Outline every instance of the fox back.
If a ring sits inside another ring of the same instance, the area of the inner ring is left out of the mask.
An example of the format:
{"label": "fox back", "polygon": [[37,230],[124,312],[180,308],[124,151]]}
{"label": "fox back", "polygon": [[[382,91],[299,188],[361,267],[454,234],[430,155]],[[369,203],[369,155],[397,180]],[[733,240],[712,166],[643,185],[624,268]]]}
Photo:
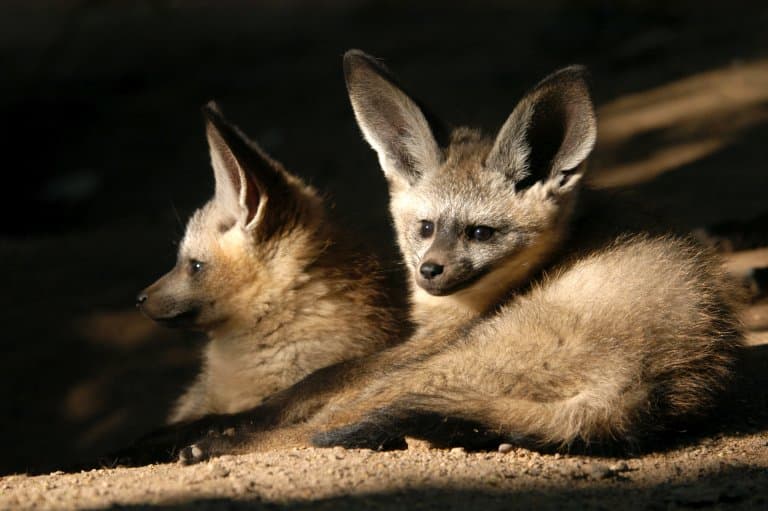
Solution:
{"label": "fox back", "polygon": [[203,368],[193,385],[178,402],[169,422],[185,421],[213,413],[230,413],[253,407],[269,395],[287,387],[317,369],[382,349],[395,340],[398,323],[388,300],[379,265],[375,257],[348,241],[354,237],[330,221],[319,193],[286,170],[224,118],[213,103],[204,109],[206,128],[216,185],[214,197],[192,215],[179,249],[177,263],[171,271],[141,293],[137,303],[146,315],[163,324],[204,330],[210,339],[204,351]]}
{"label": "fox back", "polygon": [[377,153],[390,188],[390,207],[404,260],[410,272],[414,314],[427,340],[411,339],[412,344],[437,345],[441,348],[403,362],[402,369],[371,385],[343,414],[349,424],[315,438],[319,445],[373,446],[385,444],[399,435],[429,436],[450,418],[511,440],[531,439],[538,444],[568,446],[578,441],[632,443],[649,432],[704,413],[730,378],[735,352],[743,341],[737,314],[740,298],[714,255],[683,239],[649,234],[616,221],[622,204],[606,209],[582,187],[585,163],[596,139],[596,120],[583,68],[574,65],[548,76],[524,96],[494,138],[465,127],[449,129],[401,87],[381,64],[358,50],[345,55],[345,70],[351,102],[363,135]]}

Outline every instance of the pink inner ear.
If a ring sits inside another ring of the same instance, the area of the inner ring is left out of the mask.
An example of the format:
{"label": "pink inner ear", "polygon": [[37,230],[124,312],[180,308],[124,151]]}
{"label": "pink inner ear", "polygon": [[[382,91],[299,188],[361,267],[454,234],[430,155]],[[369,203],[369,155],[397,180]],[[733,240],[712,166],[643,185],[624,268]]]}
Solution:
{"label": "pink inner ear", "polygon": [[224,140],[220,132],[213,123],[209,121],[207,125],[207,134],[216,184],[216,195],[218,200],[224,202],[232,209],[232,213],[236,214],[235,209],[238,205],[241,186],[241,181],[239,165],[231,150]]}
{"label": "pink inner ear", "polygon": [[244,202],[246,209],[245,225],[249,224],[256,217],[263,193],[259,187],[259,183],[251,173],[245,170],[243,174],[245,178],[245,193]]}

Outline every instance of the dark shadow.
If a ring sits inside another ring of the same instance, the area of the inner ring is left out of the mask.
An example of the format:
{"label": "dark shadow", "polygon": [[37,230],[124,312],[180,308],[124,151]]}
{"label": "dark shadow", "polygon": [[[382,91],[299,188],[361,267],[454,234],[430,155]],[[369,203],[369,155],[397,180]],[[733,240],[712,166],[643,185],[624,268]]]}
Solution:
{"label": "dark shadow", "polygon": [[740,354],[735,373],[736,377],[731,387],[718,401],[718,405],[708,414],[700,420],[687,426],[684,430],[670,432],[659,440],[652,450],[659,452],[672,448],[679,448],[695,444],[705,439],[727,436],[739,436],[768,431],[768,345],[746,346]]}
{"label": "dark shadow", "polygon": [[[344,510],[363,509],[392,510],[474,510],[481,511],[526,509],[549,510],[616,509],[628,510],[703,509],[761,509],[768,504],[768,474],[763,468],[739,467],[704,476],[692,481],[664,483],[628,490],[619,482],[608,486],[586,487],[558,476],[562,480],[530,481],[526,486],[538,486],[542,489],[485,490],[436,488],[411,489],[389,492],[354,495],[324,499],[303,501],[273,502],[260,498],[256,487],[251,489],[255,496],[244,495],[234,499],[217,498],[184,500],[175,504],[163,505],[121,505],[104,509],[173,511],[171,510],[234,510],[257,509],[311,510],[322,509]],[[546,488],[551,483],[554,487]]]}
{"label": "dark shadow", "polygon": [[736,373],[737,377],[731,390],[720,400],[720,404],[712,414],[713,419],[702,422],[701,434],[744,434],[768,431],[768,345],[745,347],[737,365]]}
{"label": "dark shadow", "polygon": [[[757,145],[768,136],[768,123],[760,122],[739,135],[738,139],[733,140],[700,159],[665,171],[649,181],[626,186],[638,200],[657,211],[661,224],[684,232],[725,220],[757,218],[765,211],[763,190],[768,189],[768,173],[754,171],[758,156],[755,152]],[[652,133],[639,138],[638,143],[652,139],[659,141],[662,134]],[[740,165],[734,165],[735,160],[745,162]],[[664,147],[660,142],[657,148]]]}
{"label": "dark shadow", "polygon": [[[754,217],[747,218],[743,220],[727,220],[707,226],[700,233],[703,241],[717,250],[728,253],[736,251],[758,249],[756,248],[768,247],[768,210]],[[760,275],[760,282],[763,283],[764,276]]]}

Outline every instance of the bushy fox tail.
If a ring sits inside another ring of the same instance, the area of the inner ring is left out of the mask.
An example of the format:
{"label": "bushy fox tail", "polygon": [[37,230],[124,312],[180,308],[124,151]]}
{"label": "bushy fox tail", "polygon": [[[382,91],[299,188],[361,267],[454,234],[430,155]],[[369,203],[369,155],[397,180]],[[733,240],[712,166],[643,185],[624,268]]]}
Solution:
{"label": "bushy fox tail", "polygon": [[338,445],[350,448],[390,449],[404,446],[404,437],[411,436],[426,440],[437,446],[460,446],[471,449],[485,449],[506,442],[538,449],[568,449],[574,447],[593,449],[635,448],[641,432],[645,427],[640,413],[650,406],[636,400],[648,401],[641,391],[634,396],[616,393],[611,397],[606,389],[594,388],[580,393],[570,398],[544,402],[485,395],[470,389],[443,389],[440,394],[408,394],[390,405],[373,410],[363,416],[360,421],[316,434],[312,442],[318,446],[331,446]]}

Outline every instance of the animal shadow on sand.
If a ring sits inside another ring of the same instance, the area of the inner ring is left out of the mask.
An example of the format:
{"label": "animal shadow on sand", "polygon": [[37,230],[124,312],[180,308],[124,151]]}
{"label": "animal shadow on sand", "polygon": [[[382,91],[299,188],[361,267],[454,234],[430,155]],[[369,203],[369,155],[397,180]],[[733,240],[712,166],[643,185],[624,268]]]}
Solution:
{"label": "animal shadow on sand", "polygon": [[344,510],[370,509],[387,510],[417,509],[426,510],[480,510],[485,511],[521,509],[581,510],[586,509],[696,509],[729,508],[760,509],[765,503],[765,490],[768,486],[768,472],[748,467],[731,467],[718,474],[707,475],[692,481],[678,481],[659,483],[633,491],[628,499],[628,491],[624,484],[599,488],[551,488],[503,490],[438,487],[420,487],[338,496],[313,500],[297,500],[277,503],[257,496],[236,500],[222,497],[190,498],[171,504],[152,504],[120,505],[120,509],[128,511],[148,510],[165,511],[190,510],[223,510],[282,509],[288,511],[297,511],[323,509]]}

